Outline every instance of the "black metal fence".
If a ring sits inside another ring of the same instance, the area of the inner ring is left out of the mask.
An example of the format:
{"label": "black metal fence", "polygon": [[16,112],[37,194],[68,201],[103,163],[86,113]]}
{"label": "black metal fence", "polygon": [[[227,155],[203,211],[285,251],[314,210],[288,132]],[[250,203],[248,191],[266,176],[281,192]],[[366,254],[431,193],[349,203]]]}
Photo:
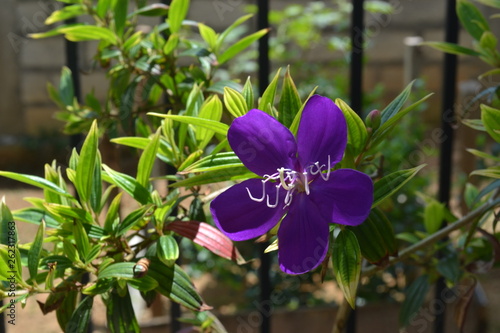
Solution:
{"label": "black metal fence", "polygon": [[[447,205],[450,198],[452,160],[453,132],[452,125],[453,121],[456,85],[457,59],[455,55],[447,54],[444,56],[443,77],[443,89],[441,126],[444,134],[444,139],[440,151],[439,178],[439,200]],[[351,39],[352,47],[350,59],[350,106],[359,112],[363,109],[362,101],[363,97],[362,85],[363,75],[363,43],[364,0],[353,0],[353,6],[351,28]],[[258,77],[261,94],[269,82],[270,69],[269,52],[269,39],[265,35],[259,42],[259,68]],[[455,12],[456,0],[446,0],[446,41],[455,44],[458,40],[458,20]],[[259,272],[260,284],[260,301],[264,302],[270,299],[272,290],[269,273],[270,267],[270,260],[268,255],[261,255],[261,264]],[[79,65],[77,44],[67,41],[66,48],[66,61],[74,76],[75,96],[80,97]],[[259,9],[257,19],[257,30],[268,27],[269,7],[270,0],[256,0]],[[271,333],[271,319],[270,312],[265,309],[261,309],[262,321],[260,333]],[[434,333],[444,333],[444,324],[445,312],[441,311],[435,318]],[[352,312],[346,328],[346,333],[356,333],[356,312]],[[443,280],[439,280],[436,287],[436,296],[442,295],[445,286]],[[4,314],[0,318],[0,333],[6,333]],[[76,147],[81,140],[80,136],[71,137],[71,145]],[[179,326],[174,324],[171,331],[176,332]],[[261,245],[261,254],[267,245]],[[174,311],[174,316],[178,316],[179,311]],[[173,323],[176,318],[172,318]]]}

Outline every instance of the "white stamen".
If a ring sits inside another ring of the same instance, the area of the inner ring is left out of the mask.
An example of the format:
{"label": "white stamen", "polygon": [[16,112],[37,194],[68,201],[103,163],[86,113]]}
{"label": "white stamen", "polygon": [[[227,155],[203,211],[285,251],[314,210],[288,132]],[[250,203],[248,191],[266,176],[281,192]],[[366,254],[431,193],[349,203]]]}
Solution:
{"label": "white stamen", "polygon": [[265,182],[263,181],[262,180],[263,190],[262,198],[257,198],[253,197],[248,187],[246,187],[246,189],[251,200],[255,201],[256,202],[262,202],[266,196],[265,191]]}
{"label": "white stamen", "polygon": [[274,204],[270,204],[270,199],[269,195],[267,195],[267,199],[266,201],[267,205],[269,208],[273,208],[277,207],[279,199],[279,191],[280,185],[277,185],[276,188],[276,199]]}

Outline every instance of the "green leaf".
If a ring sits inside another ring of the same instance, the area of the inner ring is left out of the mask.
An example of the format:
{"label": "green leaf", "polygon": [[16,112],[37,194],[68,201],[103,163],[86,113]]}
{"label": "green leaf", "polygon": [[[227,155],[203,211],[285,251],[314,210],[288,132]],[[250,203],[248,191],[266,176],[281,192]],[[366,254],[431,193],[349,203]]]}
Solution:
{"label": "green leaf", "polygon": [[191,310],[202,311],[208,309],[208,307],[195,289],[191,282],[189,277],[179,266],[175,265],[171,267],[165,265],[156,258],[152,258],[149,266],[148,275],[154,278],[159,284],[155,290],[161,294],[182,305]]}
{"label": "green leaf", "polygon": [[40,259],[42,248],[45,231],[45,224],[43,220],[38,229],[33,242],[29,250],[28,255],[28,267],[31,279],[35,279],[37,275],[38,271],[38,267]]}
{"label": "green leaf", "polygon": [[14,274],[16,283],[24,284],[22,277],[21,255],[20,254],[16,243],[13,247],[10,242],[8,245],[0,244],[0,281],[8,281],[11,279],[11,275]]}
{"label": "green leaf", "polygon": [[[276,93],[279,77],[280,71],[281,73],[281,68],[279,68],[270,84],[268,86],[262,95],[258,105],[258,109],[267,113],[270,114],[272,113],[272,106],[274,105],[274,101]],[[268,108],[271,107],[271,109]]]}
{"label": "green leaf", "polygon": [[111,203],[108,209],[105,220],[104,225],[104,229],[108,232],[112,232],[115,228],[115,227],[118,222],[120,205],[121,203],[121,199],[123,192],[119,192],[116,196]]}
{"label": "green leaf", "polygon": [[10,210],[7,206],[5,202],[5,197],[2,197],[2,199],[0,202],[0,227],[2,231],[0,234],[0,244],[8,245],[13,243],[17,245],[17,230],[14,219]]}
{"label": "green leaf", "polygon": [[76,170],[76,181],[75,186],[82,202],[90,203],[90,195],[92,190],[94,177],[94,170],[96,166],[98,143],[97,123],[95,119],[94,121],[80,151],[78,164]]}
{"label": "green leaf", "polygon": [[71,194],[70,194],[65,190],[61,188],[55,184],[46,180],[46,179],[36,176],[17,173],[5,171],[0,171],[0,175],[14,180],[46,190],[52,191],[63,196],[72,198]]}
{"label": "green leaf", "polygon": [[356,156],[360,154],[363,150],[365,146],[368,135],[367,132],[366,127],[362,119],[351,109],[349,105],[342,100],[338,98],[335,101],[335,103],[341,110],[346,120],[348,131],[348,144],[351,147],[353,155]]}
{"label": "green leaf", "polygon": [[488,23],[480,11],[476,8],[474,4],[466,0],[458,0],[456,9],[459,19],[463,26],[467,31],[475,40],[480,41],[481,37],[485,31],[490,30]]}
{"label": "green leaf", "polygon": [[115,29],[117,36],[121,37],[123,34],[127,18],[128,4],[129,0],[114,0],[114,14],[113,16],[115,24]]}
{"label": "green leaf", "polygon": [[482,54],[472,49],[451,43],[445,42],[425,42],[424,45],[427,45],[443,52],[459,55],[480,56]]}
{"label": "green leaf", "polygon": [[474,149],[470,148],[472,149],[466,149],[468,152],[476,156],[481,158],[490,160],[495,162],[499,162],[500,164],[500,157],[494,156],[479,150]]}
{"label": "green leaf", "polygon": [[500,167],[490,167],[490,168],[478,170],[474,170],[471,174],[472,175],[484,176],[485,177],[500,179]]}
{"label": "green leaf", "polygon": [[129,194],[137,201],[142,204],[146,204],[151,201],[151,196],[149,192],[145,187],[141,185],[132,177],[126,174],[121,173],[113,170],[103,163],[103,167],[106,173],[103,175],[103,179],[108,182],[115,185]]}
{"label": "green leaf", "polygon": [[189,8],[190,2],[189,0],[172,0],[169,10],[167,21],[170,27],[170,33],[174,33],[178,32],[181,26],[183,21],[186,17]]}
{"label": "green leaf", "polygon": [[72,18],[86,13],[86,9],[84,5],[82,4],[73,4],[75,5],[65,6],[61,9],[53,12],[50,15],[45,21],[45,25],[50,25],[54,23]]}
{"label": "green leaf", "polygon": [[91,314],[93,305],[93,297],[87,296],[82,300],[75,310],[71,316],[71,319],[67,322],[65,332],[87,332],[90,321]]}
{"label": "green leaf", "polygon": [[444,277],[455,285],[460,279],[462,274],[460,264],[459,258],[456,252],[452,252],[443,258],[439,260],[438,264],[436,266],[438,272]]}
{"label": "green leaf", "polygon": [[138,15],[147,16],[167,16],[169,7],[168,5],[160,3],[155,3],[142,7],[135,11],[131,13],[130,13],[128,17],[131,18]]}
{"label": "green leaf", "polygon": [[417,167],[409,169],[397,171],[386,176],[381,179],[374,184],[374,200],[372,208],[378,205],[385,199],[389,197],[396,192],[408,182],[412,178],[424,167],[427,166],[424,164]]}
{"label": "green leaf", "polygon": [[405,293],[406,297],[402,305],[399,319],[400,327],[405,327],[410,324],[410,319],[415,315],[422,305],[425,299],[427,293],[429,289],[429,283],[427,275],[422,275],[415,280],[408,288]]}
{"label": "green leaf", "polygon": [[133,288],[138,290],[142,292],[145,292],[153,290],[157,288],[159,284],[156,280],[151,277],[146,275],[146,276],[141,277],[127,280],[127,283]]}
{"label": "green leaf", "polygon": [[230,33],[237,27],[242,24],[253,16],[252,14],[249,14],[239,18],[232,24],[220,34],[217,40],[217,44],[216,47],[215,52],[216,54],[219,48],[220,50],[220,48],[222,44]]}
{"label": "green leaf", "polygon": [[361,224],[355,227],[348,227],[348,229],[354,232],[358,240],[362,255],[371,263],[377,265],[385,265],[389,256],[396,256],[398,252],[397,245],[393,228],[390,222],[384,214],[377,207],[370,212],[368,219]]}
{"label": "green leaf", "polygon": [[224,104],[229,112],[230,112],[232,116],[236,118],[244,115],[248,112],[246,100],[244,98],[239,92],[229,87],[224,87]]}
{"label": "green leaf", "polygon": [[254,106],[254,94],[253,87],[250,80],[250,76],[249,76],[244,86],[242,91],[242,95],[244,98],[246,102],[247,108],[245,109],[249,110],[253,108]]}
{"label": "green leaf", "polygon": [[174,33],[176,34],[171,34],[167,40],[163,48],[163,52],[167,55],[171,54],[175,49],[177,46],[179,42],[179,38],[178,34]]}
{"label": "green leaf", "polygon": [[137,263],[131,262],[120,262],[118,263],[114,263],[107,266],[103,269],[98,271],[98,279],[115,278],[131,279],[134,278],[134,268]]}
{"label": "green leaf", "polygon": [[84,221],[87,223],[93,223],[92,217],[89,212],[80,208],[67,206],[63,205],[46,203],[44,206],[47,210],[47,211],[55,216],[59,216],[67,220],[79,220]]}
{"label": "green leaf", "polygon": [[445,212],[444,211],[445,207],[443,203],[434,200],[427,204],[424,210],[424,224],[426,231],[430,234],[432,234],[439,230],[442,224],[443,224]]}
{"label": "green leaf", "polygon": [[487,132],[495,141],[500,143],[500,134],[498,131],[500,128],[500,110],[481,103],[481,119]]}
{"label": "green leaf", "polygon": [[474,208],[477,201],[479,197],[479,193],[480,193],[477,187],[470,183],[467,183],[465,187],[464,194],[464,200],[468,208],[471,210]]}
{"label": "green leaf", "polygon": [[109,297],[106,301],[106,311],[108,328],[113,333],[138,333],[141,331],[136,318],[129,292],[125,291],[125,295],[121,296],[116,291],[112,291],[109,295]]}
{"label": "green leaf", "polygon": [[74,224],[73,225],[73,234],[78,252],[80,258],[86,258],[90,250],[90,244],[89,239],[87,233],[82,224],[80,220],[76,220]]}
{"label": "green leaf", "polygon": [[234,57],[239,53],[248,47],[253,43],[269,32],[269,29],[266,28],[258,31],[239,40],[234,44],[232,45],[224,52],[217,58],[219,64],[223,64]]}
{"label": "green leaf", "polygon": [[16,220],[30,223],[39,224],[44,220],[48,228],[56,228],[59,226],[60,222],[47,212],[39,208],[31,207],[29,208],[25,208],[14,211],[13,213]]}
{"label": "green leaf", "polygon": [[149,210],[151,207],[150,205],[146,205],[139,208],[130,213],[117,227],[117,230],[116,235],[119,236],[123,235],[129,230],[137,223],[142,221],[144,216]]}
{"label": "green leaf", "polygon": [[67,39],[74,42],[82,41],[95,40],[104,40],[112,44],[116,44],[116,37],[113,32],[106,28],[94,26],[86,24],[71,24],[67,25],[63,25],[56,28],[47,32],[41,33],[30,34],[29,37],[36,39],[43,38],[55,36],[60,34],[64,34]]}
{"label": "green leaf", "polygon": [[[71,319],[74,311],[76,307],[78,298],[78,294],[79,294],[77,290],[70,290],[64,293],[51,293],[49,296],[49,300],[52,295],[58,295],[62,300],[60,306],[57,308],[56,313],[57,320],[60,327],[63,332],[71,332],[66,330],[67,326]],[[77,323],[72,322],[74,326]],[[77,332],[76,330],[73,332]]]}
{"label": "green leaf", "polygon": [[[204,104],[201,107],[198,117],[203,119],[207,119],[215,121],[220,122],[222,115],[222,103],[217,95],[213,95],[213,96],[206,100]],[[203,150],[208,144],[214,136],[214,132],[203,127],[201,127],[196,130],[196,139],[198,143],[198,149]]]}
{"label": "green leaf", "polygon": [[202,127],[213,131],[218,134],[226,136],[229,126],[221,122],[215,121],[208,119],[204,119],[196,117],[188,116],[175,115],[152,113],[147,114],[150,115],[170,119],[181,122],[182,123],[189,124]]}
{"label": "green leaf", "polygon": [[171,186],[176,188],[183,187],[189,187],[203,185],[217,182],[233,180],[237,180],[257,177],[254,173],[250,172],[246,167],[236,167],[232,168],[228,168],[216,170],[209,171],[202,174],[190,177],[186,179],[175,182]]}
{"label": "green leaf", "polygon": [[159,141],[161,130],[159,128],[149,143],[145,148],[139,160],[137,170],[137,177],[136,179],[139,184],[146,188],[149,186],[149,181],[156,157],[157,152],[160,145]]}
{"label": "green leaf", "polygon": [[72,73],[68,67],[64,66],[61,71],[60,80],[58,90],[61,101],[65,106],[72,106],[75,98],[74,93],[74,89]]}
{"label": "green leaf", "polygon": [[156,250],[157,248],[157,256],[159,260],[168,266],[173,266],[178,258],[179,256],[179,248],[177,242],[173,236],[169,235],[162,235],[158,240]]}
{"label": "green leaf", "polygon": [[96,159],[93,172],[93,177],[92,181],[90,195],[90,206],[95,213],[100,213],[103,207],[102,180],[102,163],[101,156],[99,150],[96,153]]}
{"label": "green leaf", "polygon": [[338,235],[333,245],[332,255],[333,267],[337,282],[343,292],[344,296],[353,309],[355,307],[356,293],[359,282],[361,269],[361,251],[355,234],[347,229],[343,229]]}
{"label": "green leaf", "polygon": [[207,156],[192,164],[187,167],[179,172],[181,174],[202,172],[219,170],[238,167],[243,167],[242,163],[238,156],[233,152],[223,152]]}
{"label": "green leaf", "polygon": [[393,117],[399,112],[410,95],[412,86],[414,82],[415,81],[411,81],[407,86],[381,113],[381,124],[383,124],[391,118]]}
{"label": "green leaf", "polygon": [[288,128],[291,125],[296,115],[299,111],[302,105],[298,91],[292,78],[288,67],[283,80],[283,85],[279,103],[278,106],[278,121]]}
{"label": "green leaf", "polygon": [[216,48],[217,40],[217,33],[210,27],[202,23],[198,23],[200,34],[203,39],[207,44],[209,48],[213,50]]}
{"label": "green leaf", "polygon": [[496,48],[498,41],[494,34],[493,33],[489,31],[485,31],[482,35],[479,44],[481,48],[494,52]]}
{"label": "green leaf", "polygon": [[500,0],[477,0],[478,2],[494,8],[500,9]]}

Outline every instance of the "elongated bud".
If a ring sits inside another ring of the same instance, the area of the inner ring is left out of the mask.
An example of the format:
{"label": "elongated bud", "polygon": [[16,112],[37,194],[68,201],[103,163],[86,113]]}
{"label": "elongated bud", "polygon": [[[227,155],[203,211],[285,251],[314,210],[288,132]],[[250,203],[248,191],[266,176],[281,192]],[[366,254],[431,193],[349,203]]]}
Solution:
{"label": "elongated bud", "polygon": [[380,126],[381,120],[381,112],[378,110],[372,110],[368,115],[365,120],[365,123],[367,127],[373,129],[371,130],[376,130]]}

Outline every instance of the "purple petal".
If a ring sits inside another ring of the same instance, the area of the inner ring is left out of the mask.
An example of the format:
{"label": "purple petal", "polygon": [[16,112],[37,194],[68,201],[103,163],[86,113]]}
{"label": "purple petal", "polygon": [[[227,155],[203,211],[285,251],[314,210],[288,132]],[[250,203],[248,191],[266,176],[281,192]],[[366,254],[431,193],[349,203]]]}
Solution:
{"label": "purple petal", "polygon": [[301,274],[312,270],[318,266],[324,259],[328,249],[329,233],[329,223],[318,212],[318,207],[311,200],[310,196],[303,194],[299,194],[294,197],[288,213],[281,223],[278,231],[279,261],[280,266],[283,271],[288,274]]}
{"label": "purple petal", "polygon": [[297,137],[298,154],[300,162],[304,168],[319,161],[320,166],[324,164],[328,169],[328,157],[329,155],[331,168],[342,159],[347,143],[347,127],[345,118],[342,112],[329,98],[317,95],[313,95],[308,101],[304,108],[298,130]]}
{"label": "purple petal", "polygon": [[267,114],[257,109],[253,109],[243,116],[235,119],[229,129],[227,136],[229,143],[236,154],[247,168],[258,175],[263,176],[266,174],[271,175],[277,172],[277,169],[283,167],[292,169],[295,165],[297,149],[295,138],[292,133],[275,119]]}
{"label": "purple petal", "polygon": [[330,222],[340,224],[355,226],[364,222],[369,215],[373,201],[373,183],[369,176],[361,172],[350,169],[339,169],[331,173],[328,182],[319,177],[311,184],[311,191],[310,195],[312,199],[318,206],[322,215],[326,218],[330,218]]}
{"label": "purple petal", "polygon": [[284,201],[285,191],[279,190],[278,205],[274,208],[268,207],[267,201],[273,206],[276,202],[276,183],[265,182],[265,191],[269,199],[265,198],[262,202],[253,201],[248,195],[247,187],[253,197],[258,198],[262,197],[263,193],[263,184],[261,179],[249,179],[226,190],[212,201],[210,209],[217,227],[231,239],[237,241],[255,238],[264,234],[274,227],[285,213],[283,209]]}

